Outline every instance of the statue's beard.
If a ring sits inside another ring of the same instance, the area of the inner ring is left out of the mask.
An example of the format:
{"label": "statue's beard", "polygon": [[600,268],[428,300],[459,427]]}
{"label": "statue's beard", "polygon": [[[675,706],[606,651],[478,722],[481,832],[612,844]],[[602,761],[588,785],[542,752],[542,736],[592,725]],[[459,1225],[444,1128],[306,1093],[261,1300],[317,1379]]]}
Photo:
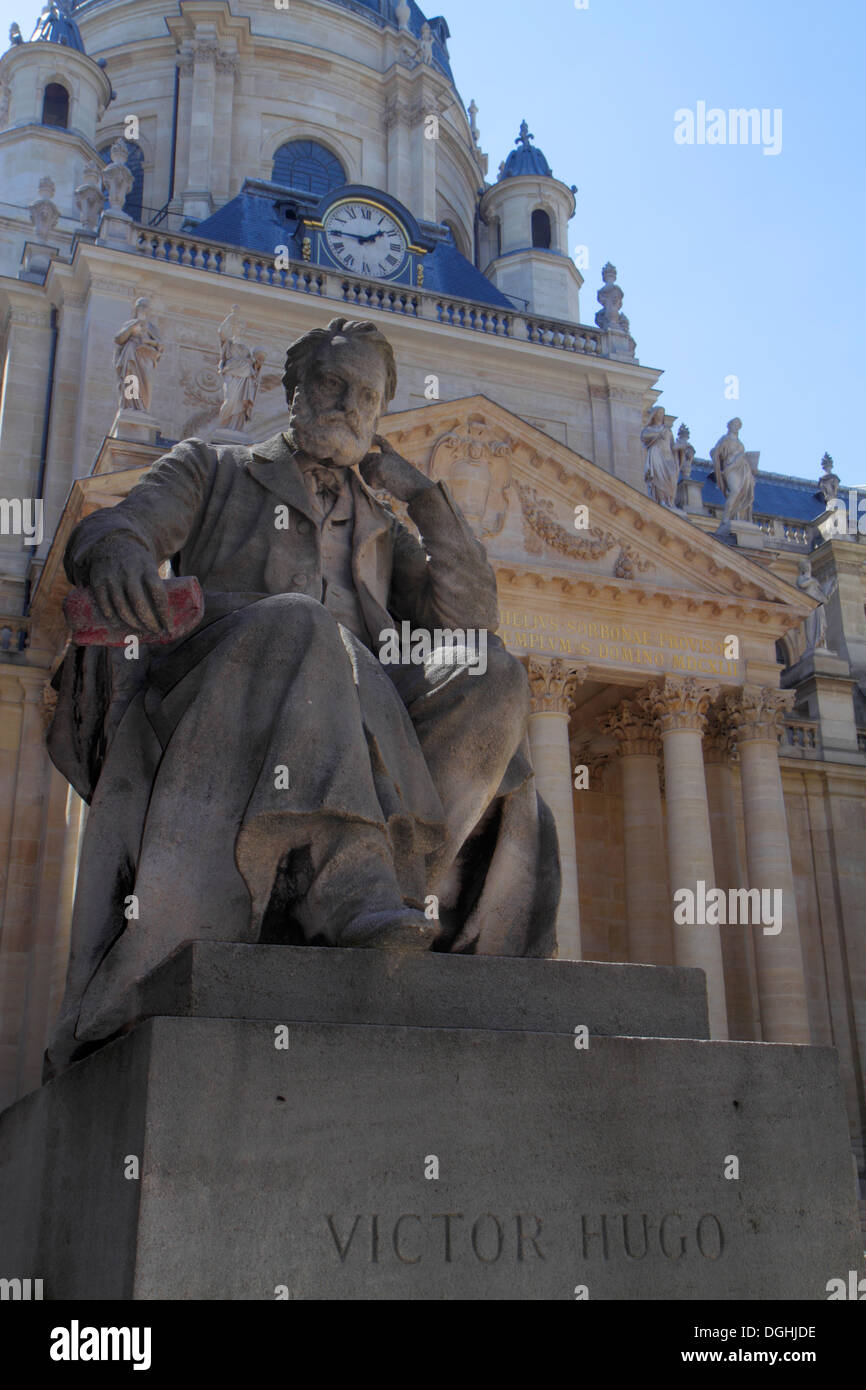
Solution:
{"label": "statue's beard", "polygon": [[317,412],[310,407],[299,390],[293,401],[289,427],[289,436],[296,448],[311,458],[319,460],[329,460],[338,467],[351,467],[358,464],[370,450],[372,443],[372,432],[357,432],[351,427],[344,414],[339,411]]}

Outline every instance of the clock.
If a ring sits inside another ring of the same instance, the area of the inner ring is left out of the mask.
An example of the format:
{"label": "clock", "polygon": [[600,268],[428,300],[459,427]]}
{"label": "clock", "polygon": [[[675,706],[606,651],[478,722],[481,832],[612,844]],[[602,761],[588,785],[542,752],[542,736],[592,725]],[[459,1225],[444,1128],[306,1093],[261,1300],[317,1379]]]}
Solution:
{"label": "clock", "polygon": [[322,222],[323,239],[330,256],[339,267],[356,275],[381,279],[396,279],[404,271],[409,255],[409,238],[396,216],[383,206],[372,201],[355,197],[341,200],[329,208]]}

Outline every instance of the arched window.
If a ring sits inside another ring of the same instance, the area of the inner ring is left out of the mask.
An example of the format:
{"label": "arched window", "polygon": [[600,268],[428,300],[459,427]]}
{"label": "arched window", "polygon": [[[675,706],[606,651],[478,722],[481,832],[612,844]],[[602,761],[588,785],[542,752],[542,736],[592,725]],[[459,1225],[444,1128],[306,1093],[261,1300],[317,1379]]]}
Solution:
{"label": "arched window", "polygon": [[46,87],[44,93],[42,116],[42,124],[66,129],[68,125],[70,96],[67,88],[59,83],[49,83]]}
{"label": "arched window", "polygon": [[283,186],[316,194],[321,196],[336,188],[343,186],[347,181],[345,171],[339,159],[323,146],[311,140],[300,140],[286,143],[277,150],[273,162],[272,181]]}
{"label": "arched window", "polygon": [[[136,142],[126,141],[130,152],[127,162],[127,166],[134,179],[133,186],[124,203],[123,211],[135,221],[141,221],[143,210],[144,172],[144,158],[142,150]],[[106,164],[111,163],[111,144],[102,148],[99,152],[100,156]],[[106,208],[109,201],[106,196]]]}
{"label": "arched window", "polygon": [[542,209],[536,209],[532,214],[532,242],[533,248],[542,249],[550,249],[552,244],[552,235],[550,218],[547,212]]}

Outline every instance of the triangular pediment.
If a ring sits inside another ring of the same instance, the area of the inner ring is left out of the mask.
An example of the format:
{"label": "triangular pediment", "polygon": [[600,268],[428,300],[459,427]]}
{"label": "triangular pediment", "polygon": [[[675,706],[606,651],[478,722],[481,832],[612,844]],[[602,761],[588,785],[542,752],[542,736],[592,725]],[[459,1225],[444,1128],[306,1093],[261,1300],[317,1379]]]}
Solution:
{"label": "triangular pediment", "polygon": [[535,589],[602,597],[615,606],[676,608],[696,614],[701,608],[719,618],[728,610],[770,625],[777,636],[799,622],[811,608],[794,588],[745,555],[706,534],[681,515],[664,507],[482,394],[388,415],[380,429],[398,451],[433,478],[445,480],[485,547],[503,585],[514,583]]}

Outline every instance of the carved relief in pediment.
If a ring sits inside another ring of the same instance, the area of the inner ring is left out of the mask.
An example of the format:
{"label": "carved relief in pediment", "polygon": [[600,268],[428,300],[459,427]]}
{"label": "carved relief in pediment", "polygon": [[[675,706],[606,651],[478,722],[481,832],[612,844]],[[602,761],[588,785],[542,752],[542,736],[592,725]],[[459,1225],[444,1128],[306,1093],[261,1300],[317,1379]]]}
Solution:
{"label": "carved relief in pediment", "polygon": [[541,555],[548,548],[570,559],[597,561],[614,549],[619,551],[614,567],[616,578],[633,579],[637,572],[644,572],[651,567],[649,562],[632,547],[619,540],[611,533],[598,526],[591,526],[585,530],[571,532],[554,520],[554,502],[540,496],[534,488],[520,483],[515,483],[522,510],[525,547],[530,554]]}
{"label": "carved relief in pediment", "polygon": [[438,441],[433,451],[430,467],[432,477],[447,483],[456,501],[481,541],[500,535],[504,527],[508,506],[508,495],[512,485],[512,440],[500,436],[481,420],[470,420],[464,429],[448,433]]}

